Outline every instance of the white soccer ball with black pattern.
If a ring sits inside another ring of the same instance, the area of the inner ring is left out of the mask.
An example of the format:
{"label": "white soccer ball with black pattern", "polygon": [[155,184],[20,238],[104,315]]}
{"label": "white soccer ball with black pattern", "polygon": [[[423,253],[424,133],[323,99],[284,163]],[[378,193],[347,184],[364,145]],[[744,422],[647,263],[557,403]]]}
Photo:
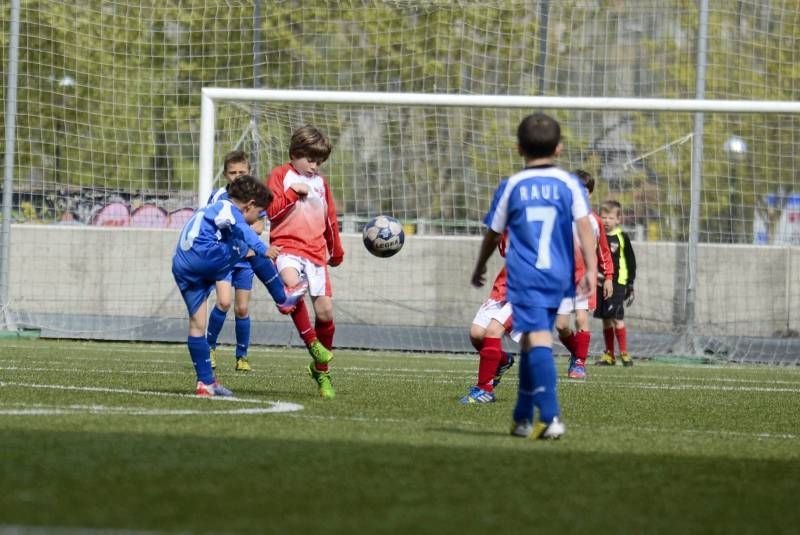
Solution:
{"label": "white soccer ball with black pattern", "polygon": [[404,243],[404,231],[400,222],[391,216],[381,215],[370,220],[365,226],[363,230],[363,241],[366,248],[370,253],[378,257],[391,257],[401,250]]}

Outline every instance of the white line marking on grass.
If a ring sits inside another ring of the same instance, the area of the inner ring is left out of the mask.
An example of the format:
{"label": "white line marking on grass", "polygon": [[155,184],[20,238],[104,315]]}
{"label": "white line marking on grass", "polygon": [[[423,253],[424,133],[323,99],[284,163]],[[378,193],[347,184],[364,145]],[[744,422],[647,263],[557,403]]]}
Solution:
{"label": "white line marking on grass", "polygon": [[652,390],[689,390],[712,391],[749,392],[793,393],[800,393],[800,388],[768,387],[760,387],[712,385],[680,384],[637,383],[622,383],[599,381],[591,381],[593,382],[573,383],[569,384],[595,385],[605,387]]}
{"label": "white line marking on grass", "polygon": [[[219,410],[178,409],[151,409],[136,407],[112,407],[100,405],[77,405],[55,406],[48,408],[0,409],[0,415],[17,415],[22,414],[33,415],[56,414],[116,414],[139,415],[170,415],[215,414],[244,415],[293,412],[303,410],[303,405],[287,402],[231,397],[212,397],[201,399],[220,402],[268,405],[268,407],[246,408]],[[191,399],[196,400],[200,398],[193,394],[188,394],[115,388],[26,383],[0,382],[0,388],[9,387],[47,389],[118,394],[129,394],[156,397],[171,397]]]}

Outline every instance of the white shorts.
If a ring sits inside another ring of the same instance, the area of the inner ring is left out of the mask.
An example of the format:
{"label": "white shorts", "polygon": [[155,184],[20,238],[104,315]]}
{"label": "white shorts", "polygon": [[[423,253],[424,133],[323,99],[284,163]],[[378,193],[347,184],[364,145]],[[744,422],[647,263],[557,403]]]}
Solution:
{"label": "white shorts", "polygon": [[562,315],[568,315],[578,310],[589,310],[589,304],[588,297],[579,297],[577,296],[573,298],[569,297],[563,298],[558,309],[557,314]]}
{"label": "white shorts", "polygon": [[305,258],[294,255],[286,254],[280,254],[275,262],[279,273],[288,268],[292,268],[301,274],[305,274],[309,284],[308,294],[312,296],[332,296],[332,292],[328,269],[327,265],[320,266]]}
{"label": "white shorts", "polygon": [[510,331],[511,327],[512,309],[511,304],[507,302],[503,302],[492,299],[488,299],[478,309],[472,323],[486,329],[492,320],[495,320],[506,327],[506,333],[513,341],[519,343],[522,333],[517,331]]}

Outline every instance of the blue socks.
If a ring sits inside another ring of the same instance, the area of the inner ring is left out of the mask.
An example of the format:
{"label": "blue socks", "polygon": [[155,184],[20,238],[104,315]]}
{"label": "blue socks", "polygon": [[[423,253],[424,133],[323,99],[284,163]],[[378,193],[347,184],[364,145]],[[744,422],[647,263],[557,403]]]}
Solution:
{"label": "blue socks", "polygon": [[242,318],[236,317],[235,319],[236,349],[236,357],[237,359],[246,357],[249,345],[250,337],[250,329],[251,325],[249,316]]}
{"label": "blue socks", "polygon": [[553,357],[552,348],[537,346],[526,352],[521,353],[519,372],[519,383],[518,398],[513,414],[514,421],[533,421],[534,411],[534,406],[539,409],[539,421],[549,424],[560,412],[557,396],[556,383],[556,369]]}
{"label": "blue socks", "polygon": [[227,312],[221,310],[216,306],[214,306],[208,320],[207,335],[208,347],[215,348],[217,344],[218,337],[223,327]]}
{"label": "blue socks", "polygon": [[268,291],[275,302],[280,304],[286,301],[286,297],[284,285],[273,262],[269,259],[263,256],[256,255],[248,259],[256,277],[266,286]]}
{"label": "blue socks", "polygon": [[211,366],[210,353],[210,349],[207,341],[205,337],[195,337],[189,336],[187,342],[188,349],[197,375],[198,380],[206,384],[212,384],[215,380]]}

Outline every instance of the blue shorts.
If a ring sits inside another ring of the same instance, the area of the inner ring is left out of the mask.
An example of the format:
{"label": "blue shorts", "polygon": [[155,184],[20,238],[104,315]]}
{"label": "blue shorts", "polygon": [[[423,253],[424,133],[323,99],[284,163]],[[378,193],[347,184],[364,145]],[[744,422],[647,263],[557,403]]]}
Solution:
{"label": "blue shorts", "polygon": [[251,291],[253,287],[253,283],[254,273],[248,262],[244,265],[238,263],[224,279],[231,284],[233,288]]}
{"label": "blue shorts", "polygon": [[558,308],[548,308],[526,304],[512,303],[513,316],[513,330],[525,333],[544,331],[551,332],[554,327],[557,312]]}
{"label": "blue shorts", "polygon": [[215,286],[216,281],[207,279],[199,279],[191,277],[182,276],[174,272],[173,273],[175,280],[188,310],[190,317],[194,315],[199,309],[202,304],[205,303]]}

